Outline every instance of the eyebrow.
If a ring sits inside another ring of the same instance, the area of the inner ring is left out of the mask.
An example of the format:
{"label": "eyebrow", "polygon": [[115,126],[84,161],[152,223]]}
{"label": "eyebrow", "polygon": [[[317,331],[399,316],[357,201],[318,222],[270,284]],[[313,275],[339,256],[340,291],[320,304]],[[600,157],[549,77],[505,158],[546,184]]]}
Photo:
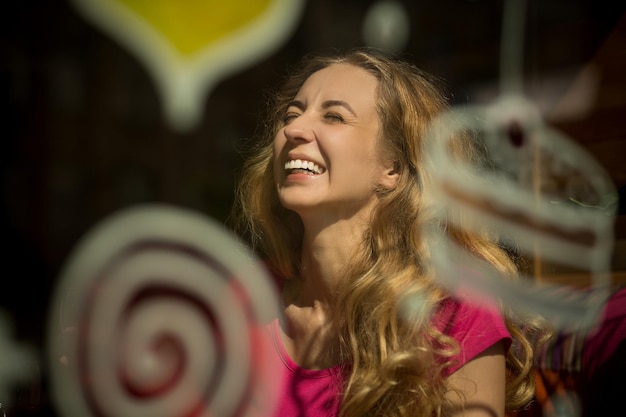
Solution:
{"label": "eyebrow", "polygon": [[[353,115],[356,116],[356,114],[352,108],[347,102],[340,100],[327,100],[322,103],[322,109],[327,109],[335,106],[339,106],[344,108],[348,111]],[[305,110],[306,106],[302,101],[298,100],[293,100],[289,103],[289,107],[293,106],[303,111]]]}
{"label": "eyebrow", "polygon": [[322,107],[323,109],[327,109],[331,107],[338,106],[344,107],[347,110],[353,115],[355,116],[356,114],[352,108],[347,102],[340,100],[329,100],[322,103]]}

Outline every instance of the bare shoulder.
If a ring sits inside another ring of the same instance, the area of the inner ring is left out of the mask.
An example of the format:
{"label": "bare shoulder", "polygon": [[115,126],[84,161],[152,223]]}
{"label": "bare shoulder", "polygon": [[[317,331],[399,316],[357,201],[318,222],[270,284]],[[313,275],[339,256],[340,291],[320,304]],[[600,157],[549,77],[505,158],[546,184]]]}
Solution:
{"label": "bare shoulder", "polygon": [[503,417],[505,413],[505,396],[506,374],[505,355],[503,342],[498,342],[482,352],[463,366],[449,377],[449,383],[453,390],[449,394],[449,398],[456,404],[454,416],[473,417]]}

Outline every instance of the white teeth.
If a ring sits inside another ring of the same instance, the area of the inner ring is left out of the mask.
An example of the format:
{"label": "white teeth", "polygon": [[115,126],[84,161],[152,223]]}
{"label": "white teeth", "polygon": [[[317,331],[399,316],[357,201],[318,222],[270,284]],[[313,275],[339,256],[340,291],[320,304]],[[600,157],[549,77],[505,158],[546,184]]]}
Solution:
{"label": "white teeth", "polygon": [[310,171],[316,174],[320,174],[324,171],[318,165],[310,161],[303,161],[298,159],[296,160],[291,160],[286,162],[284,166],[285,170],[302,169]]}

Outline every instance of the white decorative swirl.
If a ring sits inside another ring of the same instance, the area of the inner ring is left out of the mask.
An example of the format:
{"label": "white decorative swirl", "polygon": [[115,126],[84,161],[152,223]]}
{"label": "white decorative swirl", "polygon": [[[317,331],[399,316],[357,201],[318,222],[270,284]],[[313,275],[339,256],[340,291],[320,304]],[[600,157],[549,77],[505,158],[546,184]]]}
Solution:
{"label": "white decorative swirl", "polygon": [[[610,284],[610,257],[613,240],[613,212],[601,205],[602,199],[616,194],[611,179],[603,168],[577,144],[543,123],[534,104],[520,96],[506,95],[493,104],[458,107],[443,114],[432,123],[429,132],[429,146],[426,150],[433,169],[433,200],[438,209],[437,216],[461,230],[482,232],[489,230],[501,241],[528,257],[538,254],[544,260],[589,274],[594,292],[556,285],[542,285],[532,276],[517,282],[508,281],[434,227],[426,228],[424,234],[438,245],[432,249],[434,265],[442,282],[454,289],[470,288],[473,292],[504,301],[509,306],[542,314],[559,327],[571,329],[588,329],[594,325]],[[483,166],[456,159],[449,146],[463,134],[472,131],[493,161],[493,165]],[[579,199],[588,198],[589,204],[580,204]],[[577,202],[570,200],[575,195]]]}
{"label": "white decorative swirl", "polygon": [[[605,202],[616,195],[614,186],[607,172],[582,147],[545,123],[536,105],[523,94],[523,33],[526,2],[522,0],[508,0],[504,2],[501,47],[501,96],[491,103],[455,107],[437,117],[429,127],[425,152],[432,169],[432,199],[437,209],[438,223],[450,225],[459,230],[472,233],[489,231],[501,241],[530,259],[545,261],[583,273],[591,278],[591,291],[578,289],[575,285],[542,285],[537,274],[518,281],[508,281],[475,254],[459,245],[438,226],[428,225],[423,230],[426,239],[434,244],[431,249],[433,265],[441,282],[452,289],[471,293],[482,302],[486,299],[495,299],[517,310],[542,314],[560,329],[589,330],[595,325],[610,286],[610,257],[612,252],[614,209]],[[464,145],[455,142],[468,133],[478,141],[478,148],[488,154],[491,164],[483,167],[458,158],[453,149]]]}
{"label": "white decorative swirl", "polygon": [[[271,415],[280,376],[265,327],[277,314],[278,301],[273,285],[258,262],[223,229],[200,215],[172,207],[148,206],[125,211],[104,222],[81,243],[63,273],[53,306],[53,316],[62,312],[62,331],[58,331],[56,318],[50,335],[51,371],[53,398],[65,417],[247,416]],[[74,329],[74,333],[63,332],[67,328]]]}

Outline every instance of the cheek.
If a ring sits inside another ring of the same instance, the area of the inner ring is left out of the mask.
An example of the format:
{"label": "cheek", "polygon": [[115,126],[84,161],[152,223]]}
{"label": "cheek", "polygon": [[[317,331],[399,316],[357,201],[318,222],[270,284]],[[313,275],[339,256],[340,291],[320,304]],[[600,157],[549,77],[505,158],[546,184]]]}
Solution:
{"label": "cheek", "polygon": [[351,167],[351,169],[358,169],[364,172],[369,172],[372,167],[377,163],[378,159],[372,147],[361,143],[355,143],[350,146],[342,146],[338,153],[342,154],[345,165]]}

